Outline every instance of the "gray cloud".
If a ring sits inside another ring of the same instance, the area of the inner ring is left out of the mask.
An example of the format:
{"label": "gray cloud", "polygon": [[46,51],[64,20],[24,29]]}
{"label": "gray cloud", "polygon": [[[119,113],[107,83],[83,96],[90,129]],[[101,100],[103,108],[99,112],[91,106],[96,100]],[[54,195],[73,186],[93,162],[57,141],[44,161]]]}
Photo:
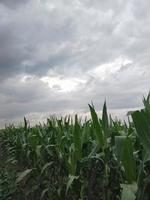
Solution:
{"label": "gray cloud", "polygon": [[0,0],[0,4],[1,4],[7,7],[12,9],[17,8],[23,4],[25,4],[29,1],[31,0],[22,1],[24,0]]}
{"label": "gray cloud", "polygon": [[1,46],[0,47],[0,76],[1,80],[7,78],[5,77],[10,77],[19,73],[23,72],[24,68],[23,70],[22,64],[23,60],[24,60],[29,57],[29,53],[21,46],[20,46],[19,42],[20,42],[17,35],[15,37],[15,33],[11,24],[8,26],[4,25],[0,25],[0,42]]}
{"label": "gray cloud", "polygon": [[[104,1],[92,0],[77,1],[63,0],[59,1],[51,0],[40,1],[36,0],[24,1],[0,1],[0,83],[0,102],[2,106],[0,109],[0,121],[3,123],[14,118],[18,118],[28,113],[56,112],[64,113],[71,111],[75,111],[87,112],[87,103],[93,100],[97,107],[102,104],[106,97],[111,109],[135,108],[141,105],[141,97],[148,92],[150,83],[149,79],[150,73],[150,50],[149,46],[150,40],[150,30],[149,25],[150,21],[149,4],[147,0],[142,1],[138,0],[134,1]],[[76,89],[64,94],[60,92],[64,81],[68,87],[73,83],[68,81],[74,80],[73,78],[79,79],[80,83],[78,84]],[[46,76],[51,79],[56,78],[55,83],[51,88],[40,79]],[[118,58],[130,61],[130,64],[123,64],[117,69],[114,64]],[[24,76],[29,76],[25,82],[22,81]],[[112,64],[112,67],[107,67],[108,64]],[[94,72],[97,68],[99,70]]]}

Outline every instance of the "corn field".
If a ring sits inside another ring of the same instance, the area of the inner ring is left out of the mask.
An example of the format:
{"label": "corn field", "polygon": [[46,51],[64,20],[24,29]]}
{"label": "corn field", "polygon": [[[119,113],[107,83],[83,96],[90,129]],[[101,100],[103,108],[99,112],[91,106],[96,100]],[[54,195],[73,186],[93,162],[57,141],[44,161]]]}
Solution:
{"label": "corn field", "polygon": [[70,116],[59,119],[55,117],[50,117],[45,124],[39,124],[31,128],[28,122],[24,117],[24,123],[19,127],[11,125],[0,131],[0,200],[150,200],[150,94],[148,97],[143,99],[144,109],[133,112],[131,118],[128,123],[115,120],[108,116],[106,102],[104,103],[102,117],[98,116],[93,105],[89,105],[91,115],[91,119],[83,121],[76,115],[74,119]]}

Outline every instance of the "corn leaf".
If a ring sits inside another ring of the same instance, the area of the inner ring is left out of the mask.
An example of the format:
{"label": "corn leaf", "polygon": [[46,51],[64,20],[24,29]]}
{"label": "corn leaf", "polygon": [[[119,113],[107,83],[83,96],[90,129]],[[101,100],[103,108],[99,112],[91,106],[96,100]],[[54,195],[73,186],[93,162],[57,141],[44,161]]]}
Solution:
{"label": "corn leaf", "polygon": [[140,140],[143,145],[144,148],[149,155],[150,153],[150,124],[147,119],[145,114],[144,111],[137,111],[133,113],[132,116],[133,120],[138,136]]}
{"label": "corn leaf", "polygon": [[19,174],[19,175],[16,180],[16,184],[20,183],[20,182],[24,181],[25,178],[29,175],[30,175],[33,170],[34,169],[28,169],[20,173]]}
{"label": "corn leaf", "polygon": [[78,121],[77,115],[75,115],[75,119],[74,132],[73,131],[74,135],[74,143],[76,158],[78,160],[80,160],[82,156],[82,147],[81,136],[80,127]]}
{"label": "corn leaf", "polygon": [[121,200],[135,200],[136,197],[132,189],[133,186],[131,185],[126,184],[122,184],[123,191],[122,192]]}
{"label": "corn leaf", "polygon": [[89,105],[90,110],[93,124],[93,127],[96,134],[96,137],[98,141],[100,147],[103,148],[104,148],[104,139],[101,126],[100,125],[97,115],[95,111],[94,107],[93,107]]}
{"label": "corn leaf", "polygon": [[102,125],[105,136],[105,137],[109,137],[110,133],[109,132],[109,123],[107,111],[106,100],[103,107],[102,121]]}
{"label": "corn leaf", "polygon": [[125,140],[123,152],[123,158],[122,160],[125,170],[128,181],[128,183],[134,183],[132,182],[136,181],[136,165],[135,160],[133,155],[134,151],[131,138],[127,137]]}

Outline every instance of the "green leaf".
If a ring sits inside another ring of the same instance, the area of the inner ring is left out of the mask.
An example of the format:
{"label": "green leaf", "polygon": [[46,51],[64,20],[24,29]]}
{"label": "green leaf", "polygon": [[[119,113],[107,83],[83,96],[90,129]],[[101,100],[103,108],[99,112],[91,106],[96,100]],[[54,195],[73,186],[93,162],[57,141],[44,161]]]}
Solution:
{"label": "green leaf", "polygon": [[128,181],[128,183],[134,183],[132,182],[136,181],[136,165],[133,153],[134,151],[131,138],[127,137],[125,140],[123,152],[123,158],[122,160],[125,170]]}
{"label": "green leaf", "polygon": [[79,177],[80,176],[69,175],[69,178],[67,184],[66,193],[67,195],[68,191],[76,178],[77,180]]}
{"label": "green leaf", "polygon": [[26,177],[30,175],[33,170],[34,169],[28,169],[20,173],[19,174],[19,175],[16,180],[16,184],[17,184],[25,180]]}
{"label": "green leaf", "polygon": [[109,137],[110,133],[109,132],[109,123],[107,111],[106,100],[103,107],[102,120],[102,125],[105,136],[105,137]]}
{"label": "green leaf", "polygon": [[137,187],[136,185],[132,185],[122,184],[123,191],[122,192],[121,200],[135,200],[136,197],[134,192],[133,191],[133,190],[137,190],[136,186]]}
{"label": "green leaf", "polygon": [[115,149],[116,155],[119,161],[122,161],[123,155],[123,148],[126,137],[127,136],[115,136]]}
{"label": "green leaf", "polygon": [[143,112],[145,111],[135,111],[132,115],[133,120],[138,136],[140,140],[143,145],[143,146],[146,151],[146,152],[150,154],[150,125],[145,113]]}
{"label": "green leaf", "polygon": [[94,130],[95,131],[98,142],[101,148],[104,148],[104,139],[101,126],[100,125],[97,115],[95,111],[94,107],[93,107],[89,105],[90,110],[93,124]]}
{"label": "green leaf", "polygon": [[78,160],[80,160],[82,156],[82,146],[81,137],[80,124],[79,126],[77,115],[75,115],[75,122],[73,134],[74,136],[74,143],[76,158]]}
{"label": "green leaf", "polygon": [[127,176],[128,183],[132,183],[132,182],[136,181],[137,176],[136,173],[136,165],[134,157],[134,151],[133,147],[132,140],[130,137],[122,136],[117,136],[115,137],[116,151],[117,157],[119,161],[121,161],[125,170],[126,178]]}
{"label": "green leaf", "polygon": [[24,128],[26,131],[28,127],[28,123],[26,118],[24,116]]}
{"label": "green leaf", "polygon": [[48,168],[53,164],[53,160],[52,162],[46,163],[43,167],[41,171],[41,174],[43,174],[47,168]]}
{"label": "green leaf", "polygon": [[41,145],[37,145],[36,150],[36,154],[39,159],[41,156],[42,147],[44,146]]}
{"label": "green leaf", "polygon": [[46,193],[48,193],[49,189],[50,188],[47,188],[43,190],[41,194],[40,199],[41,200],[45,198]]}

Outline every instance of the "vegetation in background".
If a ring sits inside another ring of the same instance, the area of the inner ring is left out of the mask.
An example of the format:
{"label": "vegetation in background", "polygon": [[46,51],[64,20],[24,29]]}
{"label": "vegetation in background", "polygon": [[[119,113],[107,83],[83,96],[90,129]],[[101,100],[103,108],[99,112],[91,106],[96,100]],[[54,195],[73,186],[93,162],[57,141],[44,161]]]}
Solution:
{"label": "vegetation in background", "polygon": [[91,116],[91,120],[86,120],[83,124],[76,114],[75,119],[68,117],[59,119],[52,117],[48,119],[46,124],[30,127],[25,117],[24,120],[24,125],[20,127],[10,126],[0,131],[0,199],[3,200],[92,200],[150,200],[150,107],[150,94],[148,97],[143,99],[144,105],[144,109],[133,112],[132,116],[133,120],[128,124],[113,120],[108,116],[106,102],[104,103],[102,117],[101,119],[97,114],[93,105],[89,105]]}

